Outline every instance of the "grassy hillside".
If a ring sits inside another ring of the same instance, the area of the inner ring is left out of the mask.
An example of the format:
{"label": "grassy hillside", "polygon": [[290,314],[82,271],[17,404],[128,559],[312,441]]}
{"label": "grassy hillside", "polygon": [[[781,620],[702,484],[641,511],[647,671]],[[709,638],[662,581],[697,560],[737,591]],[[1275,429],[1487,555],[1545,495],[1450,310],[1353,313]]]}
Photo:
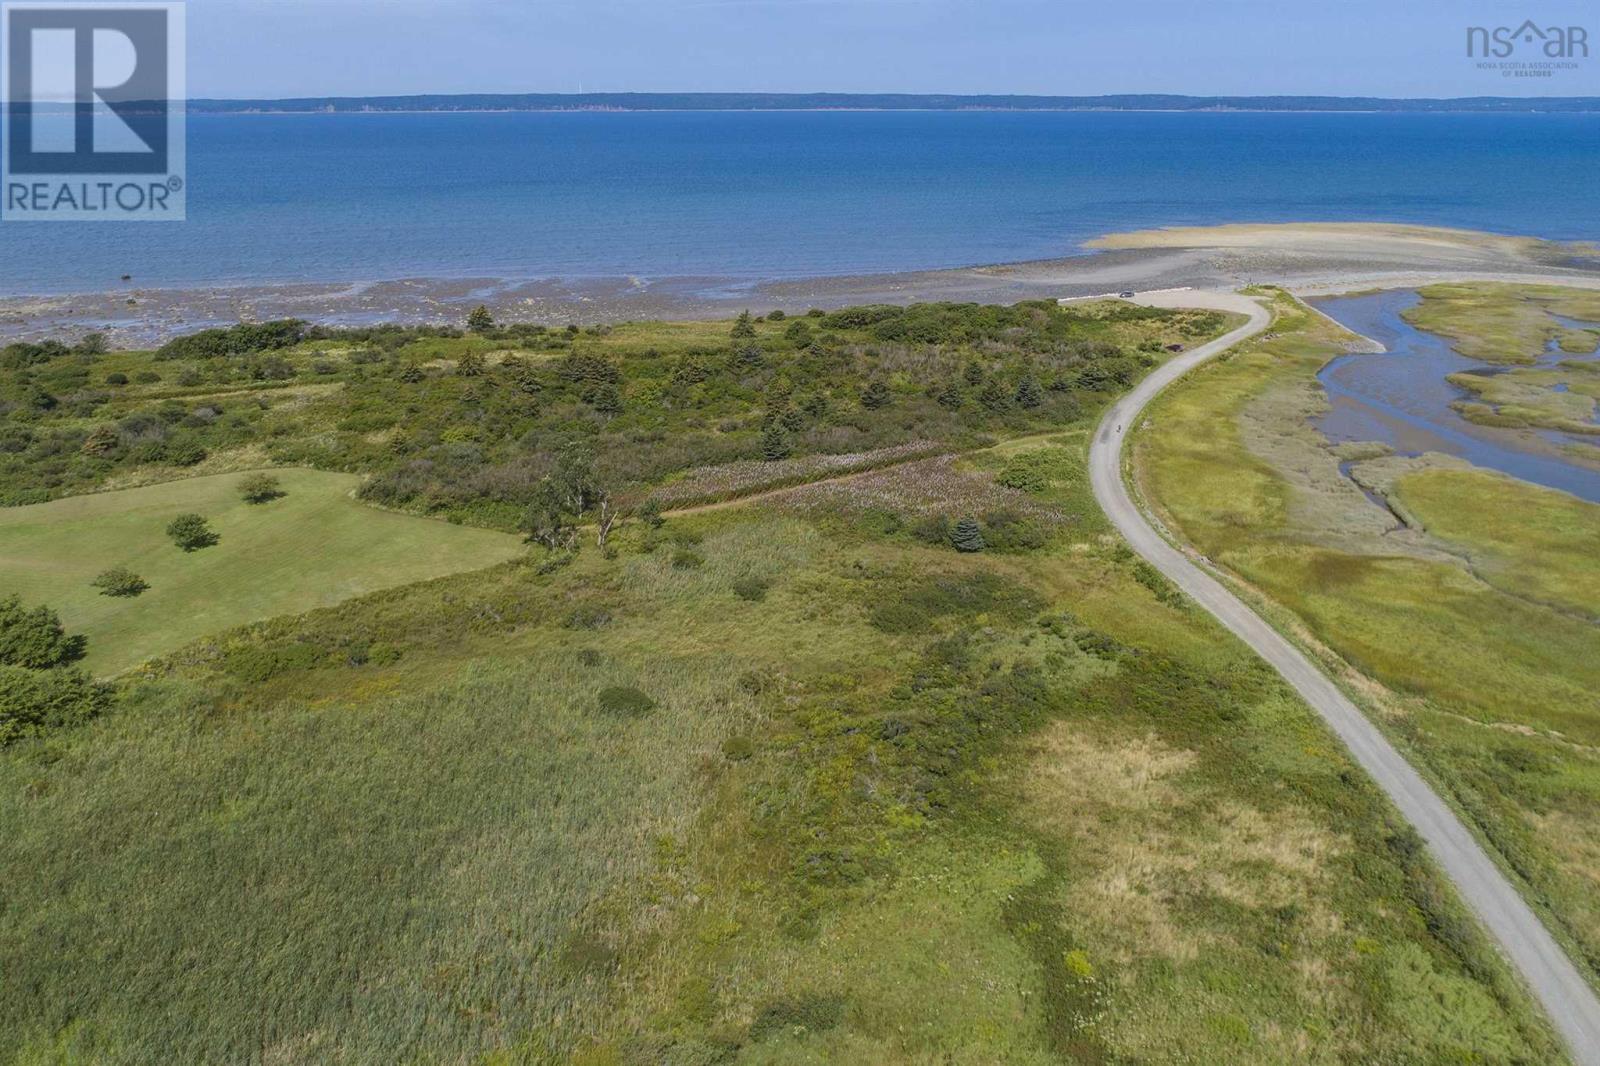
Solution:
{"label": "grassy hillside", "polygon": [[[89,638],[85,667],[103,675],[114,673],[203,637],[247,622],[306,611],[370,592],[499,563],[525,550],[518,537],[378,510],[353,499],[359,477],[287,468],[275,473],[285,495],[262,504],[246,504],[237,489],[243,475],[220,475],[68,498],[39,505],[0,509],[0,564],[5,592],[56,608],[67,626]],[[187,511],[204,515],[220,538],[214,546],[182,552],[163,531],[172,518]],[[90,585],[97,574],[113,566],[128,566],[151,586],[137,597],[110,597]]]}
{"label": "grassy hillside", "polygon": [[[532,427],[473,420],[448,398],[488,377],[430,365],[397,396],[419,407],[385,430],[340,429],[326,407],[394,384],[357,378],[268,404],[284,449],[337,447],[420,510],[491,517],[543,468],[548,441],[580,431],[620,456],[606,473],[637,489],[711,500],[791,484],[749,503],[625,521],[602,551],[593,540],[206,636],[123,680],[115,707],[86,724],[17,741],[0,753],[0,1062],[685,1063],[1562,1062],[1550,1032],[1403,827],[1309,711],[1266,669],[1111,535],[1086,486],[1087,428],[1117,385],[1107,367],[1142,373],[1140,350],[1195,320],[1035,309],[938,311],[939,328],[975,331],[946,341],[844,340],[814,357],[772,341],[764,379],[716,367],[688,391],[593,418],[551,384]],[[780,378],[831,401],[791,434],[787,460],[749,454],[782,418]],[[161,465],[111,454],[57,470],[63,480],[158,477]],[[626,404],[638,402],[661,358],[616,351]],[[438,472],[455,427],[484,430],[461,482]],[[401,435],[437,465],[407,473],[380,456]],[[1051,331],[1121,336],[1087,351]],[[732,325],[681,327],[710,347]],[[387,513],[409,529],[472,532]],[[1038,406],[1017,402],[1029,375],[1043,388]],[[70,430],[41,420],[30,448]],[[483,338],[408,340],[470,349]],[[859,403],[880,379],[890,402]],[[876,461],[843,457],[916,444]]]}
{"label": "grassy hillside", "polygon": [[[1344,347],[1335,325],[1281,297],[1275,335],[1199,372],[1158,402],[1135,446],[1135,467],[1146,494],[1184,538],[1285,609],[1280,621],[1317,644],[1375,705],[1380,718],[1483,833],[1536,905],[1544,906],[1593,976],[1600,964],[1600,655],[1594,573],[1600,506],[1439,457],[1411,460],[1380,456],[1382,449],[1328,446],[1305,418],[1325,404],[1314,373]],[[1385,498],[1387,510],[1339,471],[1347,459],[1358,482]]]}

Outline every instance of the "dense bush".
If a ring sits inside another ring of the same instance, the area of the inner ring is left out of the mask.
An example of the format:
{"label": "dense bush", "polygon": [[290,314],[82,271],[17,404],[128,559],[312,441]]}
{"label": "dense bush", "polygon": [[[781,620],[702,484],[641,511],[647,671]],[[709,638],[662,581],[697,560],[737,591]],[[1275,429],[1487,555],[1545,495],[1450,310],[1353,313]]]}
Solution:
{"label": "dense bush", "polygon": [[37,670],[11,665],[0,665],[0,746],[51,730],[80,724],[100,714],[111,703],[111,690],[79,670],[70,668]]}
{"label": "dense bush", "polygon": [[604,713],[624,717],[642,717],[654,709],[656,705],[654,700],[636,688],[623,686],[615,686],[603,689],[598,696],[598,706]]}
{"label": "dense bush", "polygon": [[733,590],[738,598],[750,602],[757,602],[764,599],[770,586],[770,582],[764,578],[748,576],[737,579],[733,584]]}
{"label": "dense bush", "polygon": [[43,605],[30,609],[24,608],[19,596],[13,595],[0,600],[0,664],[31,669],[48,669],[58,667],[81,658],[86,648],[86,639],[80,635],[67,635],[56,613]]}
{"label": "dense bush", "polygon": [[115,567],[104,571],[91,582],[92,586],[100,589],[102,595],[117,597],[135,597],[148,589],[149,585],[138,575],[126,567]]}
{"label": "dense bush", "polygon": [[240,495],[245,502],[252,504],[262,504],[281,497],[285,494],[277,477],[262,473],[255,473],[247,476],[241,480],[239,487]]}
{"label": "dense bush", "polygon": [[219,537],[209,526],[205,518],[197,514],[189,513],[178,516],[166,526],[166,532],[176,545],[186,552],[190,552],[216,544]]}
{"label": "dense bush", "polygon": [[223,669],[229,674],[247,682],[260,683],[282,674],[312,669],[324,661],[323,653],[314,645],[307,643],[293,643],[283,646],[243,645],[230,649],[223,658]]}
{"label": "dense bush", "polygon": [[206,359],[254,354],[265,351],[289,348],[306,338],[306,323],[298,320],[280,320],[263,323],[243,323],[230,327],[207,329],[169,341],[155,352],[155,358],[164,360],[181,359]]}
{"label": "dense bush", "polygon": [[[1156,347],[1205,326],[1204,315],[1150,309],[1081,311],[1038,301],[1011,307],[948,304],[855,308],[788,321],[748,319],[738,327],[691,335],[647,325],[556,331],[529,325],[496,325],[481,332],[432,327],[331,328],[279,321],[208,330],[164,344],[156,356],[179,364],[162,376],[135,361],[118,364],[134,386],[95,393],[84,355],[62,344],[11,345],[0,368],[0,409],[10,413],[0,432],[0,501],[22,503],[85,491],[132,465],[188,464],[249,446],[276,463],[363,473],[363,497],[390,506],[514,530],[550,458],[577,441],[591,448],[603,483],[636,499],[675,473],[739,461],[866,452],[922,440],[962,447],[996,434],[1061,427],[1130,382],[1153,358],[1137,346]],[[214,389],[191,400],[147,389],[162,377],[187,389]],[[338,389],[286,388],[313,375]]]}

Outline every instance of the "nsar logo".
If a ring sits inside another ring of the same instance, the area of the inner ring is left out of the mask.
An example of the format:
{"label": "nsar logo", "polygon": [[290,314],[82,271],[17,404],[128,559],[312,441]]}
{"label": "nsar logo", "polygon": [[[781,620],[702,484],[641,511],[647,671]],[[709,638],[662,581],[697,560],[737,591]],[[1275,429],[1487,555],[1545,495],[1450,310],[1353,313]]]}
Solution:
{"label": "nsar logo", "polygon": [[1527,46],[1546,59],[1558,60],[1589,59],[1589,40],[1587,28],[1579,26],[1555,26],[1541,27],[1530,19],[1515,27],[1469,27],[1467,31],[1467,53],[1470,58],[1509,59]]}

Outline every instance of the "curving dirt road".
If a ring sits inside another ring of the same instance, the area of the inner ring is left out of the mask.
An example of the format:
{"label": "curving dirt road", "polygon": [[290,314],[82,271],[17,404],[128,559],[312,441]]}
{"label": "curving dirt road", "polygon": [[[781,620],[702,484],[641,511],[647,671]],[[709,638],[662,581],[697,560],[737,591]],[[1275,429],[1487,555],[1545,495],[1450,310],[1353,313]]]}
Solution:
{"label": "curving dirt road", "polygon": [[1107,412],[1090,446],[1090,473],[1095,498],[1134,549],[1274,667],[1320,715],[1423,839],[1462,897],[1499,944],[1547,1012],[1579,1066],[1600,1066],[1600,1000],[1541,922],[1450,809],[1368,719],[1309,659],[1235,596],[1165,540],[1149,524],[1131,498],[1122,476],[1121,456],[1127,433],[1146,405],[1164,388],[1204,361],[1264,330],[1272,321],[1269,312],[1250,298],[1230,293],[1186,290],[1148,294],[1138,302],[1167,307],[1202,307],[1246,313],[1250,322],[1219,339],[1183,354],[1161,367]]}

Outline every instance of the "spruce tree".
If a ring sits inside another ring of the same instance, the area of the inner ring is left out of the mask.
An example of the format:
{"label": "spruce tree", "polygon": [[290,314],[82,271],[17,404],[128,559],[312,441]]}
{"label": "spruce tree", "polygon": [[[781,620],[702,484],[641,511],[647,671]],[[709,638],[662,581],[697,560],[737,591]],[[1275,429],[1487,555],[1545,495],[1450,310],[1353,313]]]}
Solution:
{"label": "spruce tree", "polygon": [[888,406],[892,399],[888,388],[882,381],[874,381],[868,385],[862,394],[861,399],[862,406],[870,410],[875,410]]}
{"label": "spruce tree", "polygon": [[732,339],[750,339],[757,336],[750,313],[746,310],[741,312],[734,324],[731,331]]}
{"label": "spruce tree", "polygon": [[1015,396],[1015,401],[1021,408],[1030,409],[1039,407],[1043,401],[1042,393],[1032,374],[1023,376],[1018,386]]}
{"label": "spruce tree", "polygon": [[958,552],[973,553],[983,551],[986,546],[979,524],[973,516],[964,516],[957,524],[951,534],[951,543]]}
{"label": "spruce tree", "polygon": [[792,450],[789,446],[789,434],[784,433],[784,428],[775,422],[766,424],[766,429],[762,433],[762,458],[771,463],[778,463],[779,459],[788,459]]}
{"label": "spruce tree", "polygon": [[962,394],[956,382],[952,380],[947,382],[937,396],[937,401],[940,405],[952,410],[960,408],[963,402]]}
{"label": "spruce tree", "polygon": [[788,458],[792,454],[792,450],[788,436],[782,427],[777,421],[772,421],[764,430],[762,438],[762,453],[765,461],[773,462]]}

